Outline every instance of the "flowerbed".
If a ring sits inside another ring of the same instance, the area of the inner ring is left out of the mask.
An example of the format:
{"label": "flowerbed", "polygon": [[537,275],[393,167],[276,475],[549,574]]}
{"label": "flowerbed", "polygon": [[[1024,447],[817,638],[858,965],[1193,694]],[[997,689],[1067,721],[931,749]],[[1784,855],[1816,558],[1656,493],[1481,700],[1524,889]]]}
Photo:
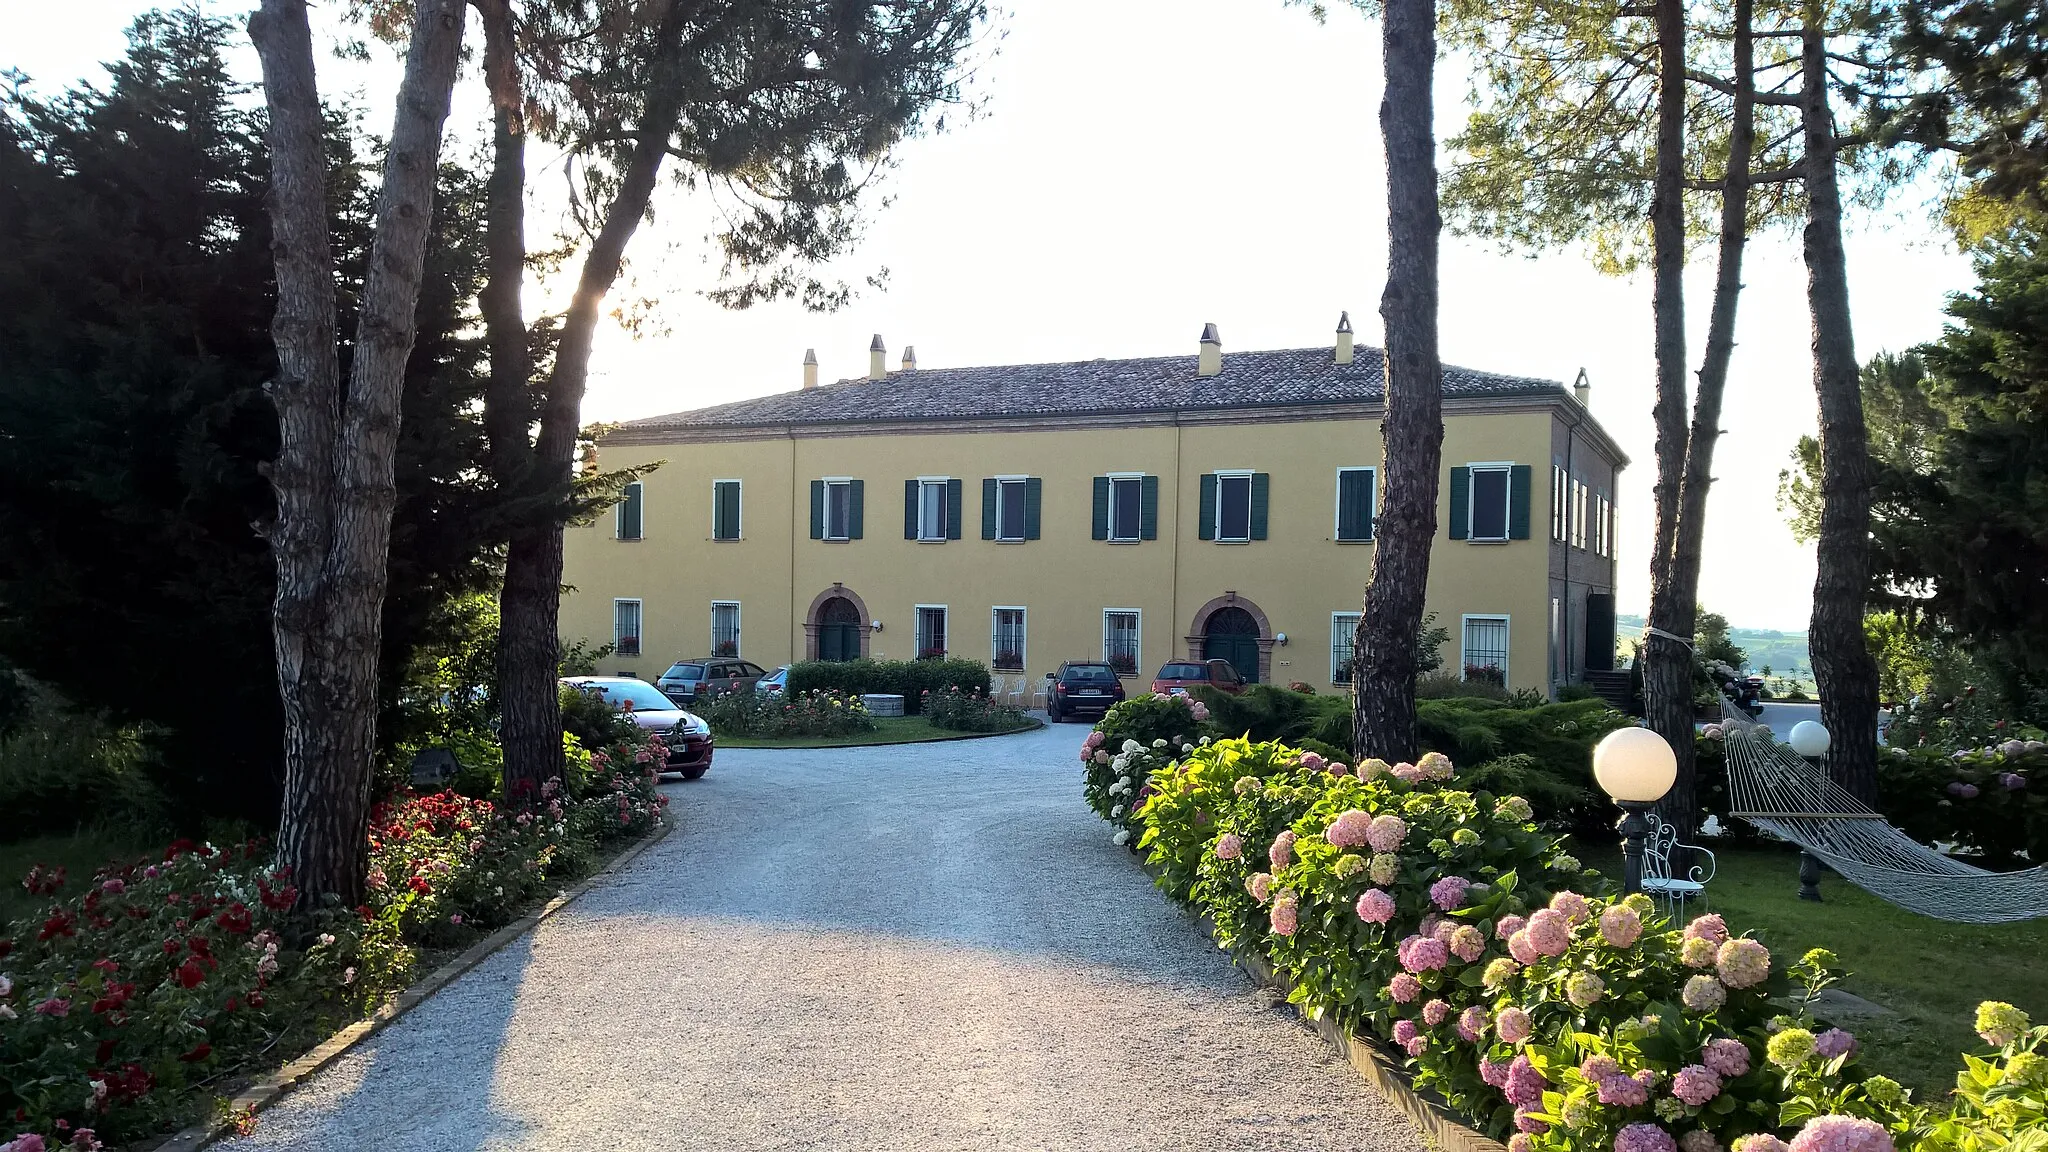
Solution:
{"label": "flowerbed", "polygon": [[843,736],[874,731],[877,725],[858,697],[835,691],[821,690],[805,692],[735,692],[719,696],[694,709],[717,735],[752,738]]}
{"label": "flowerbed", "polygon": [[1029,724],[1031,720],[1025,710],[991,699],[986,694],[949,688],[938,692],[925,691],[920,710],[933,727],[952,731],[984,733],[1013,731]]}
{"label": "flowerbed", "polygon": [[1135,812],[1112,818],[1120,844],[1135,830],[1161,888],[1209,916],[1221,944],[1263,956],[1292,987],[1290,998],[1310,1017],[1332,1017],[1399,1050],[1419,1083],[1520,1152],[1891,1152],[1895,1149],[1984,1152],[2048,1148],[2048,1060],[2039,1053],[2048,1036],[2007,1005],[1985,1005],[1977,1026],[1996,1054],[1968,1058],[1957,1103],[1946,1111],[1916,1105],[1903,1087],[1860,1068],[1855,1037],[1817,1023],[1805,1007],[1837,978],[1832,954],[1817,949],[1790,963],[1708,915],[1681,927],[1659,921],[1643,896],[1618,899],[1534,823],[1527,800],[1457,787],[1451,761],[1433,753],[1416,764],[1348,766],[1280,744],[1229,740],[1190,744],[1182,751],[1128,742],[1099,762],[1107,736],[1084,754],[1092,803],[1106,770],[1133,771]]}
{"label": "flowerbed", "polygon": [[977,691],[985,695],[991,687],[990,668],[972,660],[945,658],[942,652],[908,661],[893,661],[864,658],[848,661],[807,661],[792,665],[787,678],[788,690],[796,693],[829,690],[856,697],[868,694],[903,695],[907,714],[916,714],[925,691],[940,692],[950,688],[964,692]]}
{"label": "flowerbed", "polygon": [[[592,754],[575,796],[553,781],[534,805],[516,811],[451,792],[398,796],[378,806],[371,817],[368,901],[360,907],[291,912],[299,893],[255,842],[225,851],[187,841],[174,842],[160,859],[107,867],[78,895],[0,929],[0,1124],[18,1135],[0,1149],[88,1148],[150,1136],[189,1121],[216,1084],[293,1056],[408,983],[420,946],[461,946],[514,918],[520,906],[594,861],[604,843],[652,830],[665,803],[638,758],[652,750],[628,747]],[[24,883],[33,894],[52,895],[65,886],[63,875],[36,869]]]}

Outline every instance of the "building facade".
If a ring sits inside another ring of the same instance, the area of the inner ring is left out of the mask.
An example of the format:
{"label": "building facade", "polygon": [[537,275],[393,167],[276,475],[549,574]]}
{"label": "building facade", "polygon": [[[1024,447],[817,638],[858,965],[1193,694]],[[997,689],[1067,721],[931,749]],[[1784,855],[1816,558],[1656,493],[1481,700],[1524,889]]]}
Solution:
{"label": "building facade", "polygon": [[[1220,655],[1257,681],[1303,681],[1324,692],[1350,683],[1351,638],[1374,550],[1384,385],[1381,353],[1353,346],[1347,322],[1332,347],[1225,354],[1211,325],[1196,356],[919,371],[908,349],[900,369],[886,372],[878,336],[868,376],[819,386],[809,355],[802,390],[626,424],[599,445],[602,467],[653,466],[610,514],[568,530],[564,637],[618,645],[602,670],[652,679],[676,659],[733,653],[767,667],[800,660],[948,655],[988,662],[1000,673],[1039,677],[1064,660],[1107,660],[1142,681],[1169,660]],[[1616,476],[1627,460],[1585,409],[1586,388],[1446,367],[1444,463],[1427,607],[1449,631],[1444,667],[1544,691],[1613,664]]]}

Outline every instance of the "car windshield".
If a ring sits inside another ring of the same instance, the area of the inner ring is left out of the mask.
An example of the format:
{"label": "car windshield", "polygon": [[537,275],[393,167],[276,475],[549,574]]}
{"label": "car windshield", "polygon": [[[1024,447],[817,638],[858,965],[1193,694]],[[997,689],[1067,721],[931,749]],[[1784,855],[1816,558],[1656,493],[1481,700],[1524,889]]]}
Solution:
{"label": "car windshield", "polygon": [[1113,682],[1117,678],[1107,664],[1086,664],[1084,665],[1069,665],[1066,669],[1065,676],[1067,680],[1077,682]]}
{"label": "car windshield", "polygon": [[668,678],[683,679],[702,679],[704,675],[704,665],[697,663],[686,663],[678,662],[670,667],[665,674]]}
{"label": "car windshield", "polygon": [[1205,665],[1189,663],[1172,663],[1162,667],[1157,678],[1163,680],[1203,680],[1209,678]]}
{"label": "car windshield", "polygon": [[643,711],[674,711],[677,706],[653,686],[639,681],[626,682],[610,682],[584,685],[586,690],[595,690],[616,709],[623,710],[629,703],[633,709]]}

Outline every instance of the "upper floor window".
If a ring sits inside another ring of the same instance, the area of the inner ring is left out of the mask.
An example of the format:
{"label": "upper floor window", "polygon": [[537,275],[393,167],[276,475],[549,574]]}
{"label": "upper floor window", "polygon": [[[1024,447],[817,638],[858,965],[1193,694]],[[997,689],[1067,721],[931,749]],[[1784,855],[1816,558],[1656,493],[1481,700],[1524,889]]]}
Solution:
{"label": "upper floor window", "polygon": [[1560,465],[1554,463],[1551,474],[1551,541],[1564,544],[1568,539],[1567,512],[1567,500],[1569,481],[1568,472]]}
{"label": "upper floor window", "polygon": [[1611,501],[1604,492],[1596,496],[1594,519],[1595,547],[1596,555],[1605,557],[1612,555],[1612,522],[1613,518]]}
{"label": "upper floor window", "polygon": [[641,482],[636,481],[627,484],[623,491],[623,498],[617,506],[615,536],[622,540],[638,540],[643,538],[643,515],[644,487]]}
{"label": "upper floor window", "polygon": [[1263,473],[1230,471],[1205,474],[1202,479],[1200,521],[1200,539],[1222,542],[1244,542],[1266,539],[1269,477]]}
{"label": "upper floor window", "polygon": [[905,538],[930,542],[959,539],[961,519],[960,500],[962,484],[960,480],[941,477],[921,477],[905,482]]}
{"label": "upper floor window", "polygon": [[1573,484],[1573,511],[1572,544],[1574,548],[1585,549],[1588,543],[1588,507],[1590,491],[1588,487],[1583,481],[1575,480]]}
{"label": "upper floor window", "polygon": [[713,540],[736,540],[741,538],[741,481],[733,480],[714,480]]}
{"label": "upper floor window", "polygon": [[1530,522],[1530,466],[1507,463],[1482,463],[1450,468],[1450,512],[1447,526],[1450,538],[1486,542],[1529,539]]}
{"label": "upper floor window", "polygon": [[1040,511],[1042,503],[1042,479],[1033,477],[1008,476],[983,479],[982,539],[1006,542],[1018,542],[1038,539],[1040,535]]}
{"label": "upper floor window", "polygon": [[1511,485],[1511,470],[1507,467],[1471,467],[1470,539],[1481,541],[1504,541],[1508,539],[1509,492]]}
{"label": "upper floor window", "polygon": [[1138,474],[1123,474],[1094,477],[1094,494],[1093,539],[1115,542],[1133,542],[1157,539],[1158,491],[1158,476]]}
{"label": "upper floor window", "polygon": [[828,478],[811,481],[811,538],[833,541],[861,540],[863,532],[863,481],[851,478]]}
{"label": "upper floor window", "polygon": [[1358,542],[1372,540],[1373,529],[1376,470],[1370,467],[1339,468],[1337,475],[1336,539],[1341,542]]}

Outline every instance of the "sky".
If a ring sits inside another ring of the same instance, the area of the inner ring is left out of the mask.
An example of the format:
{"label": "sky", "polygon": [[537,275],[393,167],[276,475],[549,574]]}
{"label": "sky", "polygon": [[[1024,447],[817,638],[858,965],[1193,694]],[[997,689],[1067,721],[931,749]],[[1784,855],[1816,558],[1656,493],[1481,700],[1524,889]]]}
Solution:
{"label": "sky", "polygon": [[[584,418],[612,422],[797,388],[805,349],[815,347],[826,380],[865,373],[870,337],[881,333],[893,365],[910,343],[922,368],[1194,353],[1203,324],[1218,324],[1226,351],[1326,344],[1347,309],[1362,343],[1376,344],[1386,257],[1377,24],[1342,10],[1322,25],[1278,0],[1032,0],[1006,13],[977,55],[973,91],[987,98],[982,115],[901,147],[861,246],[834,270],[854,281],[886,267],[887,286],[828,316],[781,304],[728,313],[700,296],[719,272],[709,252],[710,204],[668,192],[629,252],[631,293],[658,302],[653,323],[634,333],[609,323],[598,339]],[[1440,344],[1445,363],[1569,382],[1584,368],[1592,385],[1592,412],[1632,457],[1618,496],[1621,612],[1643,612],[1648,602],[1653,374],[1649,278],[1604,278],[1578,250],[1503,253],[1491,240],[1445,235],[1442,254]],[[1810,609],[1814,553],[1793,539],[1775,502],[1776,482],[1799,437],[1816,429],[1803,265],[1795,233],[1770,233],[1750,243],[1709,514],[1700,601],[1741,627],[1804,630]],[[1973,286],[1968,264],[1918,203],[1855,217],[1846,243],[1858,357],[1905,348],[1940,334],[1947,295]],[[97,63],[120,55],[126,23],[151,5],[113,0],[0,0],[8,32],[0,63],[29,73],[41,92],[105,78]],[[374,130],[388,126],[396,71],[387,58],[360,65],[322,58],[322,92],[355,95]],[[486,135],[486,108],[473,67],[464,77],[450,122],[453,154],[467,156]],[[1456,132],[1466,115],[1464,70],[1453,58],[1441,63],[1435,105],[1440,137]],[[1710,252],[1687,273],[1691,360],[1696,368],[1711,288]],[[531,228],[557,228],[562,189],[536,155]],[[331,41],[339,0],[318,7],[316,32]],[[251,5],[207,0],[208,11],[237,17]],[[235,62],[254,80],[253,52]]]}

